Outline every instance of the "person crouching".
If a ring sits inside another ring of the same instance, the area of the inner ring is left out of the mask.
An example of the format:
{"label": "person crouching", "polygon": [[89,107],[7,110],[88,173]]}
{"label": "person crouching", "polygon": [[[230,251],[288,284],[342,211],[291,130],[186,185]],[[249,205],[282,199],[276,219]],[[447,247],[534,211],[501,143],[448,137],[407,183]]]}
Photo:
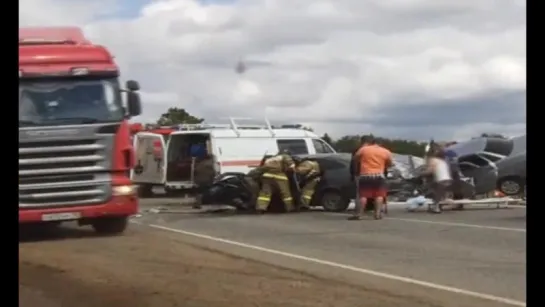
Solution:
{"label": "person crouching", "polygon": [[256,205],[256,211],[259,213],[265,213],[271,203],[273,194],[275,193],[279,193],[282,201],[287,212],[293,211],[294,207],[294,202],[291,193],[289,180],[286,174],[294,171],[295,165],[294,161],[289,152],[283,151],[276,155],[262,161],[262,169],[263,173],[261,179],[261,188],[258,195]]}
{"label": "person crouching", "polygon": [[315,191],[316,186],[320,180],[320,168],[319,164],[315,161],[308,160],[304,160],[297,164],[295,169],[296,173],[302,178],[303,184],[301,191],[301,198],[300,209],[309,209],[311,204],[312,199]]}

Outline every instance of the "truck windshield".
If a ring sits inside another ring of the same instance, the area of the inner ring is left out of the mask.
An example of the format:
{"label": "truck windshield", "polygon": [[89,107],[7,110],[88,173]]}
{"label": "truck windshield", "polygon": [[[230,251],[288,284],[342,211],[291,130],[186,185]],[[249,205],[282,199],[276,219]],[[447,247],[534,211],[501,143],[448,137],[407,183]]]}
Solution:
{"label": "truck windshield", "polygon": [[47,79],[39,79],[19,80],[19,125],[24,126],[59,124],[77,124],[121,121],[125,117],[117,78],[105,79],[81,79],[49,78]]}

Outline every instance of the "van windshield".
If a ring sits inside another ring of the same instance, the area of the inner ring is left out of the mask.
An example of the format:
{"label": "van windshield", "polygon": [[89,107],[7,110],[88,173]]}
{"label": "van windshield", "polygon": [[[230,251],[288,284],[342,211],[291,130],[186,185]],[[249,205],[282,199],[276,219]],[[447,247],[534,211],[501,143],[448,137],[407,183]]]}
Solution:
{"label": "van windshield", "polygon": [[80,124],[119,121],[125,117],[117,78],[100,79],[48,78],[41,79],[21,79],[19,85],[19,126],[27,126],[57,124]]}

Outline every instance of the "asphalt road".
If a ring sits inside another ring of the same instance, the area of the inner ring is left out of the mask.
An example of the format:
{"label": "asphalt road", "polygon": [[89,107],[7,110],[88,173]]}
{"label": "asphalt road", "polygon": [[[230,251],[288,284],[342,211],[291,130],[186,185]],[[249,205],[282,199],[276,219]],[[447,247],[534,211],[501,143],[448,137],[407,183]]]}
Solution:
{"label": "asphalt road", "polygon": [[[526,300],[526,210],[521,208],[468,210],[433,215],[426,213],[409,213],[398,207],[392,207],[388,217],[381,221],[368,220],[356,221],[346,221],[348,214],[313,212],[286,214],[272,214],[261,216],[235,214],[231,212],[216,213],[200,212],[177,206],[170,206],[176,213],[144,213],[133,220],[138,223],[162,228],[166,231],[177,232],[199,244],[283,266],[306,271],[313,274],[325,274],[335,278],[361,283],[365,282],[378,287],[398,288],[401,292],[405,291],[434,298],[441,296],[446,300],[458,300],[461,306],[498,306],[519,305]],[[178,200],[166,199],[148,199],[141,202],[143,211],[169,203],[174,205]]]}

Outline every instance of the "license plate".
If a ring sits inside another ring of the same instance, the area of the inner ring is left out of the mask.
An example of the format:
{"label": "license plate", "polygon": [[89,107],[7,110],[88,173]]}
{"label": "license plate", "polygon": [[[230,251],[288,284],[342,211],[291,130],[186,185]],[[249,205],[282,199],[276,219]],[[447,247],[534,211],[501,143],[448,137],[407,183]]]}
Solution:
{"label": "license plate", "polygon": [[57,221],[70,220],[79,219],[82,215],[78,212],[69,212],[65,213],[61,213],[43,214],[42,217],[42,221]]}

